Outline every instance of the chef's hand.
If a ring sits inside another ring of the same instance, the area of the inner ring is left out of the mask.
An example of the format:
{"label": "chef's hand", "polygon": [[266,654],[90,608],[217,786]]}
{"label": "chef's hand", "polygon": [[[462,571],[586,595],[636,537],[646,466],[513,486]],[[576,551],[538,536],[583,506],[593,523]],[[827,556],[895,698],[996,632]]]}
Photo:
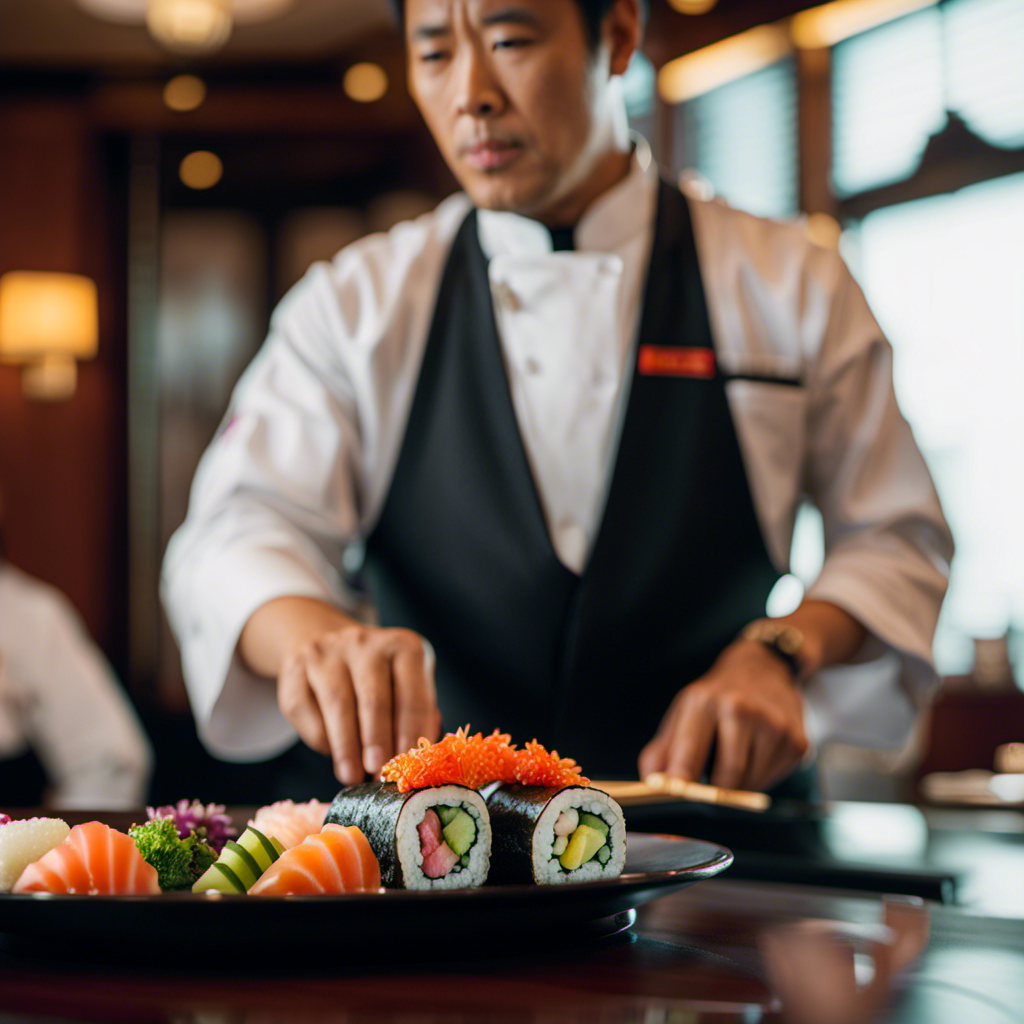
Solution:
{"label": "chef's hand", "polygon": [[763,791],[792,772],[800,763],[809,748],[803,725],[803,700],[788,668],[760,642],[740,640],[726,648],[706,675],[683,688],[672,702],[653,740],[643,750],[638,761],[641,779],[657,771],[690,781],[700,781],[714,743],[715,753],[709,782],[720,787]]}
{"label": "chef's hand", "polygon": [[[803,724],[803,701],[799,687],[784,662],[758,641],[740,639],[727,646],[706,675],[680,690],[663,719],[655,737],[642,751],[638,760],[641,779],[656,771],[699,782],[714,744],[715,754],[710,783],[726,788],[765,790],[798,768],[809,747]],[[865,627],[845,610],[830,602],[810,599],[779,620],[797,628],[803,636],[800,658],[803,678],[826,666],[846,661],[855,655],[867,635]]]}
{"label": "chef's hand", "polygon": [[430,644],[412,630],[366,626],[325,603],[312,598],[289,597],[272,600],[258,609],[245,625],[240,642],[240,654],[254,672],[276,678],[279,708],[307,745],[332,757],[335,772],[340,781],[350,785],[376,773],[395,753],[413,747],[421,735],[436,740],[441,726],[434,681],[434,656]]}

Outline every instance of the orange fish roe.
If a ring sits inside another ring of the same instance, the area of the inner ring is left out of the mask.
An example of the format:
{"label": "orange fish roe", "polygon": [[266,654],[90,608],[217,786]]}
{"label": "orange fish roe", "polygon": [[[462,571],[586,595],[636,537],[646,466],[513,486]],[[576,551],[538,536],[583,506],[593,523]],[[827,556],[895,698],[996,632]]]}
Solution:
{"label": "orange fish roe", "polygon": [[400,792],[448,784],[460,784],[476,789],[496,780],[506,781],[512,777],[516,754],[510,743],[510,736],[496,730],[485,738],[480,732],[470,737],[467,725],[431,744],[424,736],[419,739],[418,746],[407,752],[394,756],[381,770],[381,781],[396,783]]}
{"label": "orange fish roe", "polygon": [[524,749],[516,751],[513,776],[505,781],[515,781],[525,785],[531,785],[547,787],[559,787],[569,785],[587,786],[591,781],[582,775],[580,768],[572,758],[559,758],[557,751],[548,752],[541,744],[534,740],[526,743]]}

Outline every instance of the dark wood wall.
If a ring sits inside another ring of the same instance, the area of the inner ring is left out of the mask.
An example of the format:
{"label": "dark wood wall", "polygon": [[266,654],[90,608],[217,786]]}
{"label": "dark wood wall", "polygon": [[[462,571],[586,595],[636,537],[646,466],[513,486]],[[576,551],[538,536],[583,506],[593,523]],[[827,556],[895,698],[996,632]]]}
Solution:
{"label": "dark wood wall", "polygon": [[75,98],[4,98],[0,110],[0,274],[14,269],[84,273],[98,281],[100,300],[100,345],[97,359],[80,364],[78,389],[70,401],[47,403],[27,400],[22,394],[18,368],[0,364],[0,485],[6,497],[5,538],[9,560],[59,587],[72,599],[96,639],[116,657],[122,634],[119,625],[125,566],[123,390],[124,340],[118,309],[120,292],[112,234],[111,202],[97,141]]}

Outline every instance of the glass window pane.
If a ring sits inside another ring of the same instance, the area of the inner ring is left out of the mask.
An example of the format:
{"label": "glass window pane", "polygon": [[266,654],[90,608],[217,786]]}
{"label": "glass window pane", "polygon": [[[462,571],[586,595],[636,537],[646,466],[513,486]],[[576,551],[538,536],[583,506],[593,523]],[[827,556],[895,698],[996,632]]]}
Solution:
{"label": "glass window pane", "polygon": [[1024,174],[975,185],[954,194],[908,203],[871,213],[844,240],[844,250],[894,351],[896,391],[902,408],[929,463],[957,544],[950,588],[935,645],[940,669],[947,673],[968,671],[972,662],[972,638],[1024,631],[1024,280]]}
{"label": "glass window pane", "polygon": [[942,78],[942,26],[940,12],[934,7],[906,17],[837,45],[833,51],[833,184],[838,195],[847,196],[905,178],[915,171],[929,136],[942,128],[946,120]]}
{"label": "glass window pane", "polygon": [[798,210],[796,91],[795,67],[788,59],[681,104],[676,116],[676,150],[673,169],[693,168],[699,171],[730,204],[755,214],[776,217],[793,216]]}
{"label": "glass window pane", "polygon": [[948,59],[948,82],[950,106],[966,120],[974,131],[993,144],[1011,147],[1024,146],[1024,4],[1019,0],[953,0],[945,6],[945,36]]}

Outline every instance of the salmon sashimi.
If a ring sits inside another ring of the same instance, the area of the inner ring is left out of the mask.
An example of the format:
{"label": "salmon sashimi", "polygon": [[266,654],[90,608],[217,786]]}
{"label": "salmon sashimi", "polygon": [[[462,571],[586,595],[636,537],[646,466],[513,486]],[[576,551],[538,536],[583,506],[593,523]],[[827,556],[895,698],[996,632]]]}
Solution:
{"label": "salmon sashimi", "polygon": [[130,837],[94,820],[72,828],[65,840],[25,868],[12,889],[14,893],[44,892],[68,894],[135,895],[154,895],[160,893],[157,871],[146,862]]}
{"label": "salmon sashimi", "polygon": [[319,834],[307,836],[300,844],[288,850],[270,866],[250,889],[250,895],[327,895],[378,890],[382,884],[379,864],[365,836],[358,827],[327,824]]}
{"label": "salmon sashimi", "polygon": [[248,824],[265,835],[276,837],[287,850],[299,845],[307,836],[320,833],[330,804],[312,800],[302,803],[295,803],[291,800],[282,800],[260,808]]}

